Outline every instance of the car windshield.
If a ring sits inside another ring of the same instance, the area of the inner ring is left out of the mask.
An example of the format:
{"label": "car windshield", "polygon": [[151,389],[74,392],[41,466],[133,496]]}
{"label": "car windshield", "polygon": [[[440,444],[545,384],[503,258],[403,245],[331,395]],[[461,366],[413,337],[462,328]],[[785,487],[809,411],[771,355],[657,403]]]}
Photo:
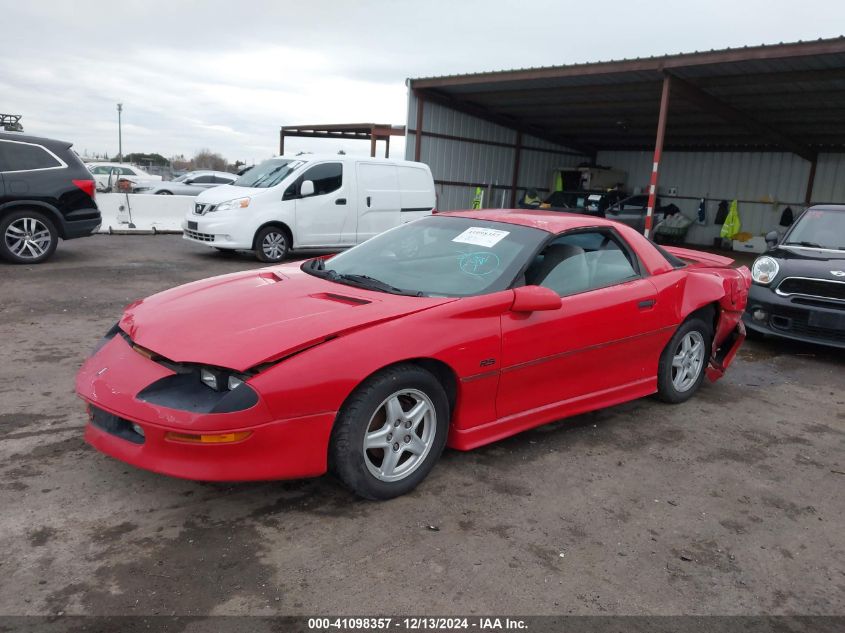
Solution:
{"label": "car windshield", "polygon": [[783,244],[839,250],[845,250],[845,211],[826,209],[814,209],[810,208],[802,215],[789,233]]}
{"label": "car windshield", "polygon": [[297,168],[304,164],[304,161],[285,159],[269,159],[251,168],[236,180],[233,185],[242,187],[261,188],[267,188],[272,187],[278,184]]}
{"label": "car windshield", "polygon": [[310,260],[302,266],[303,271],[339,282],[387,292],[424,296],[474,296],[507,289],[525,264],[550,234],[544,231],[529,227],[469,218],[434,215],[396,227],[326,261],[320,259]]}

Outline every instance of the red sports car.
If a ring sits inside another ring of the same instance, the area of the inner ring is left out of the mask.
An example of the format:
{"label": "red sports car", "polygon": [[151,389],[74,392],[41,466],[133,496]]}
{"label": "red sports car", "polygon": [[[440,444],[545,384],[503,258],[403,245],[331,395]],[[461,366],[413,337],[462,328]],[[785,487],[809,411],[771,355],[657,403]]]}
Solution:
{"label": "red sports car", "polygon": [[465,451],[558,419],[653,394],[673,404],[689,399],[707,376],[713,381],[723,374],[745,336],[741,320],[751,279],[747,268],[733,268],[726,257],[675,248],[662,249],[625,225],[589,216],[537,211],[485,210],[434,215],[390,230],[340,255],[200,280],[131,304],[78,373],[76,388],[90,409],[85,438],[100,451],[141,468],[194,480],[244,480],[297,478],[321,475],[330,469],[350,488],[366,498],[385,499],[411,491],[430,472],[445,446]]}

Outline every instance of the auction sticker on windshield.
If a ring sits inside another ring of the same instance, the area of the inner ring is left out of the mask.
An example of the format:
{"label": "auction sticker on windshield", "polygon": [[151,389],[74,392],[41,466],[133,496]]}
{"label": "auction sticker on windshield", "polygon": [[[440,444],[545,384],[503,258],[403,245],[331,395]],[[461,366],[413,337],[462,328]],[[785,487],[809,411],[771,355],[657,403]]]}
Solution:
{"label": "auction sticker on windshield", "polygon": [[452,241],[490,248],[496,244],[509,234],[509,232],[495,229],[480,227],[470,227],[454,238]]}

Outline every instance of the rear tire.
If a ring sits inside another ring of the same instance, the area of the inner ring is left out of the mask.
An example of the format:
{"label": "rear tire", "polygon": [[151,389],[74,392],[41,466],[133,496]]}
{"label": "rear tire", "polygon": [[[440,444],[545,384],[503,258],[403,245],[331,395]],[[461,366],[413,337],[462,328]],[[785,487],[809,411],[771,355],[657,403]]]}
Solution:
{"label": "rear tire", "polygon": [[11,263],[20,264],[36,264],[41,263],[50,257],[56,249],[58,241],[58,233],[52,220],[42,212],[31,210],[20,210],[8,214],[0,219],[0,256]]}
{"label": "rear tire", "polygon": [[360,496],[374,500],[385,500],[411,492],[429,473],[445,447],[449,425],[449,403],[444,389],[433,375],[418,366],[407,364],[389,368],[368,379],[357,388],[343,406],[333,428],[329,449],[329,461],[331,469],[344,485]]}
{"label": "rear tire", "polygon": [[661,354],[658,370],[658,397],[666,403],[680,403],[689,399],[699,388],[705,377],[705,371],[710,359],[713,334],[709,325],[697,317],[685,320],[675,333]]}
{"label": "rear tire", "polygon": [[278,263],[285,259],[290,248],[289,237],[285,229],[278,226],[269,226],[262,229],[256,234],[255,243],[255,253],[257,258],[261,261],[271,263]]}
{"label": "rear tire", "polygon": [[172,192],[164,190],[163,191],[159,191],[154,195],[173,195]]}

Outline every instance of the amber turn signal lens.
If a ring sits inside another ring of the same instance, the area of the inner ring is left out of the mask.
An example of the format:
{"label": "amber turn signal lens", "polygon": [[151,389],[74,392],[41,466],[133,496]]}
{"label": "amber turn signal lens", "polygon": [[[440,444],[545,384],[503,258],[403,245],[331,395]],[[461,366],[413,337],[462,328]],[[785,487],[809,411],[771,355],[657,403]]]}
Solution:
{"label": "amber turn signal lens", "polygon": [[250,431],[237,432],[218,434],[193,434],[172,432],[168,432],[164,435],[166,440],[189,443],[213,444],[230,443],[239,442],[249,437],[253,433]]}

